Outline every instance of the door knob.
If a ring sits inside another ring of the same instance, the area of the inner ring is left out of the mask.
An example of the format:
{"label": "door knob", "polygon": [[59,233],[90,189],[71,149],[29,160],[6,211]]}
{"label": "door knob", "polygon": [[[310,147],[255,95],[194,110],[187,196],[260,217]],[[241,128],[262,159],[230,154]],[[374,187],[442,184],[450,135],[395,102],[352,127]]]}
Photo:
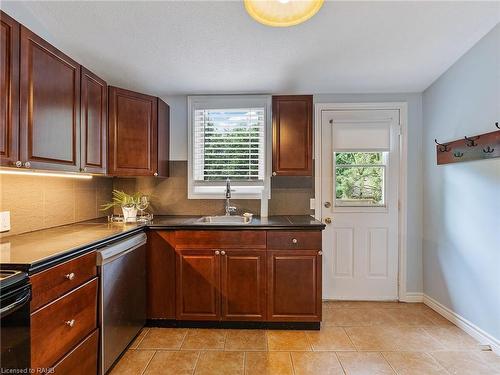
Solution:
{"label": "door knob", "polygon": [[331,207],[331,203],[329,202],[325,202],[324,205],[325,208],[330,208]]}
{"label": "door knob", "polygon": [[26,168],[30,168],[31,167],[31,163],[28,161],[24,163],[24,167]]}
{"label": "door knob", "polygon": [[226,254],[225,251],[221,251],[221,255],[225,255]]}
{"label": "door knob", "polygon": [[18,160],[19,161],[16,161],[13,163],[15,167],[19,168],[22,167],[23,163],[22,162]]}
{"label": "door knob", "polygon": [[326,224],[330,224],[332,223],[332,219],[330,217],[326,217],[324,220]]}
{"label": "door knob", "polygon": [[215,255],[219,255],[220,253],[219,249],[218,251],[217,249],[215,252]]}

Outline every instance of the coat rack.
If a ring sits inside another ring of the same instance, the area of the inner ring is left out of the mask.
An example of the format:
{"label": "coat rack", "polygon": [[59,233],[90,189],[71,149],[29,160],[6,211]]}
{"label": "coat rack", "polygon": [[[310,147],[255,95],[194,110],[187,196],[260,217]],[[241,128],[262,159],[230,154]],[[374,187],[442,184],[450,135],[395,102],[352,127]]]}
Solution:
{"label": "coat rack", "polygon": [[436,146],[437,162],[438,165],[462,162],[467,161],[486,159],[496,158],[500,157],[500,125],[496,121],[495,126],[498,130],[488,133],[472,136],[466,136],[462,139],[457,140],[445,143],[440,143],[435,139]]}

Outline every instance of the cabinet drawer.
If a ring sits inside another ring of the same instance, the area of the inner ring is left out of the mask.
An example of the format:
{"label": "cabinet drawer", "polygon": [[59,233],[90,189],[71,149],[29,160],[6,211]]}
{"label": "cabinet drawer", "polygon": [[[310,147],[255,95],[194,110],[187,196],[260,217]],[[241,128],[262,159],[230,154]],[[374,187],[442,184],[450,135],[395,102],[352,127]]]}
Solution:
{"label": "cabinet drawer", "polygon": [[176,248],[180,249],[184,249],[188,248],[193,249],[206,249],[229,248],[235,249],[237,248],[266,249],[266,235],[265,231],[211,231],[202,231],[176,231]]}
{"label": "cabinet drawer", "polygon": [[97,374],[98,344],[99,330],[96,330],[87,337],[75,348],[60,360],[54,367],[54,374],[61,375],[82,375]]}
{"label": "cabinet drawer", "polygon": [[36,274],[30,277],[33,295],[30,307],[31,307],[31,312],[61,296],[72,289],[95,277],[97,273],[96,264],[96,252],[91,252]]}
{"label": "cabinet drawer", "polygon": [[320,250],[322,247],[322,240],[321,231],[267,231],[267,249],[289,249],[298,250],[302,249],[309,250]]}
{"label": "cabinet drawer", "polygon": [[43,368],[52,366],[60,358],[72,348],[76,346],[82,339],[96,329],[97,313],[97,278],[94,279],[40,309],[31,315],[31,364],[32,368]]}

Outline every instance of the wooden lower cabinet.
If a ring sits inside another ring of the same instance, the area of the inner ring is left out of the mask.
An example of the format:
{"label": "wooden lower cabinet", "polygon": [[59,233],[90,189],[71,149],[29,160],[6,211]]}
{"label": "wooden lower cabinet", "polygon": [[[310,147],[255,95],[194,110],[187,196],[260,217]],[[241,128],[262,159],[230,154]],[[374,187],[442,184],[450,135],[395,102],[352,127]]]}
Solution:
{"label": "wooden lower cabinet", "polygon": [[59,375],[88,375],[97,374],[99,335],[99,330],[97,329],[86,338],[75,348],[60,360],[54,367],[54,374]]}
{"label": "wooden lower cabinet", "polygon": [[176,315],[177,319],[182,320],[219,320],[221,315],[221,298],[219,285],[220,281],[220,255],[214,250],[201,250],[182,250],[177,252],[177,259],[176,274],[177,278],[176,289],[177,310]]}
{"label": "wooden lower cabinet", "polygon": [[[202,321],[261,322],[301,322],[308,323],[321,321],[321,231],[258,231],[252,236],[246,231],[186,231],[152,231],[148,235],[149,241],[148,280],[148,318],[155,320]],[[234,243],[234,238],[244,238],[237,247],[226,246]],[[215,238],[214,247],[210,246],[210,238]],[[175,308],[170,302],[175,299]]]}
{"label": "wooden lower cabinet", "polygon": [[221,270],[222,310],[222,320],[247,321],[247,320],[258,321],[265,320],[266,314],[266,252],[262,250],[223,250],[224,254],[220,256],[222,265]]}
{"label": "wooden lower cabinet", "polygon": [[267,258],[268,264],[268,311],[267,320],[272,321],[299,321],[303,322],[312,321],[320,321],[322,312],[321,271],[321,253],[317,250],[273,250],[268,252]]}

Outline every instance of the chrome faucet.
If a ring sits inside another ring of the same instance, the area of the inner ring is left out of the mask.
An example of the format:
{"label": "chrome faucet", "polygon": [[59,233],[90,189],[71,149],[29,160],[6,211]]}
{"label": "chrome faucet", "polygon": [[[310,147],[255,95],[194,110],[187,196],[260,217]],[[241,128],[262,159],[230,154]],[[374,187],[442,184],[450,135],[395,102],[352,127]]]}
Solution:
{"label": "chrome faucet", "polygon": [[225,214],[226,216],[230,216],[232,212],[235,212],[237,208],[230,205],[231,193],[232,190],[231,189],[230,179],[228,177],[226,180],[225,199]]}

